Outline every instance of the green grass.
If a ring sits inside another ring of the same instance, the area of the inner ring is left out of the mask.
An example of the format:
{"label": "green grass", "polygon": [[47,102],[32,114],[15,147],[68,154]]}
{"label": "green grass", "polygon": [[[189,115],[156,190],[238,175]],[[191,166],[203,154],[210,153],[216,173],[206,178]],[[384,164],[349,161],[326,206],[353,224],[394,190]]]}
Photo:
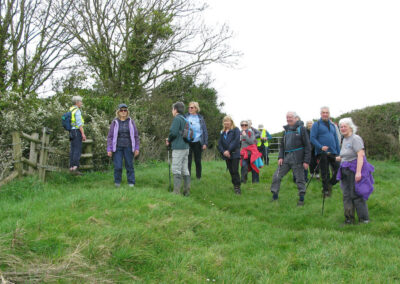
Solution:
{"label": "green grass", "polygon": [[91,173],[79,178],[63,174],[52,175],[44,185],[32,177],[17,180],[0,189],[0,275],[11,282],[104,283],[236,283],[385,283],[400,282],[399,207],[400,170],[398,162],[374,162],[376,185],[368,204],[372,221],[369,225],[340,226],[344,219],[340,188],[336,186],[332,198],[325,200],[325,215],[321,217],[321,183],[314,180],[307,191],[305,207],[297,207],[297,190],[289,173],[282,183],[279,202],[271,204],[269,188],[275,166],[264,167],[261,173],[261,184],[245,184],[241,196],[235,195],[224,162],[203,162],[203,179],[192,181],[192,195],[188,198],[168,194],[168,168],[166,163],[141,165],[136,167],[137,186],[131,190],[125,183],[119,190],[113,187],[112,172]]}

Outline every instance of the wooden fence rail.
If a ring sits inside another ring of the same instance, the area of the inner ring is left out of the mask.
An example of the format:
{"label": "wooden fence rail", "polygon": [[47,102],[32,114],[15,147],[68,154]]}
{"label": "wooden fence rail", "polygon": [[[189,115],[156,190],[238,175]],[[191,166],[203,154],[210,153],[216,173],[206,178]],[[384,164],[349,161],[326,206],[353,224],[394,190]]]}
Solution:
{"label": "wooden fence rail", "polygon": [[[0,187],[18,177],[29,174],[37,174],[40,180],[45,182],[46,172],[51,171],[66,171],[67,169],[49,165],[49,158],[48,160],[49,153],[63,156],[67,156],[70,154],[58,149],[50,147],[50,138],[51,130],[45,127],[43,127],[41,138],[40,138],[38,133],[34,133],[31,135],[21,132],[16,131],[12,133],[13,160],[14,168],[12,173],[7,177],[0,181]],[[83,145],[81,158],[85,160],[85,164],[81,165],[79,169],[88,170],[93,169],[93,155],[92,151],[93,147],[93,140],[89,139],[83,141]],[[30,144],[29,158],[23,157],[22,144],[22,139],[27,140]],[[24,164],[27,169],[25,171]]]}

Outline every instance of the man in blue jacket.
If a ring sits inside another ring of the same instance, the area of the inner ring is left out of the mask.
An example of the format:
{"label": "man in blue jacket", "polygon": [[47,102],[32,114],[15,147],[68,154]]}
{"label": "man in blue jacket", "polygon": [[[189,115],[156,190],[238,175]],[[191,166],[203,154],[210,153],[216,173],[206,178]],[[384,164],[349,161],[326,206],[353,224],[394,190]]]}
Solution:
{"label": "man in blue jacket", "polygon": [[[332,193],[332,186],[337,183],[336,176],[340,164],[336,161],[336,157],[340,152],[340,148],[335,126],[330,120],[330,111],[328,107],[321,107],[321,119],[314,123],[311,129],[310,139],[315,148],[315,153],[317,157],[320,161],[319,163],[322,180],[323,189],[322,192],[326,197],[330,197]],[[330,177],[330,166],[333,168],[331,179]]]}

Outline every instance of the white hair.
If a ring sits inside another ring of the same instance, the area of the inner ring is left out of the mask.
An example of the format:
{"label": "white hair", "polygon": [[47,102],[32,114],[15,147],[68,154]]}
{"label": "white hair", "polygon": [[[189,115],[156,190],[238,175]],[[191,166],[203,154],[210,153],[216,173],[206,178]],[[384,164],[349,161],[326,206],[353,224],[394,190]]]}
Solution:
{"label": "white hair", "polygon": [[357,130],[357,127],[352,120],[351,116],[346,118],[342,118],[339,122],[339,127],[342,124],[347,124],[352,130],[353,134],[356,134]]}
{"label": "white hair", "polygon": [[287,114],[288,116],[290,114],[291,115],[295,118],[298,118],[299,117],[295,111],[288,111]]}
{"label": "white hair", "polygon": [[72,101],[75,105],[75,103],[80,101],[81,103],[83,100],[81,96],[74,96],[72,97]]}
{"label": "white hair", "polygon": [[247,121],[250,128],[252,125],[252,120],[251,119],[247,119]]}
{"label": "white hair", "polygon": [[320,108],[320,112],[323,112],[321,111],[325,109],[328,110],[329,113],[330,111],[329,107],[325,106],[323,106]]}

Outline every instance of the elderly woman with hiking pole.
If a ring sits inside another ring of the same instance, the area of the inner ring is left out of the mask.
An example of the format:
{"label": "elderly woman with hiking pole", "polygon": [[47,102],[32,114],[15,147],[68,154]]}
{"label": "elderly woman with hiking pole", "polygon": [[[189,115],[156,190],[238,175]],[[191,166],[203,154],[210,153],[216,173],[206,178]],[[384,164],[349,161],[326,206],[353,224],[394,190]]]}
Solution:
{"label": "elderly woman with hiking pole", "polygon": [[113,157],[114,165],[114,182],[116,187],[120,187],[122,179],[122,168],[123,160],[125,160],[125,166],[127,173],[127,179],[130,187],[134,187],[135,183],[135,174],[133,164],[133,159],[139,155],[139,135],[134,120],[129,117],[129,112],[127,104],[120,104],[116,113],[116,118],[112,121],[108,135],[107,142],[107,154],[109,157]]}
{"label": "elderly woman with hiking pole", "polygon": [[218,144],[218,149],[226,163],[228,169],[230,173],[233,186],[236,194],[241,194],[240,184],[241,185],[239,173],[240,149],[240,131],[235,125],[231,117],[226,115],[223,119],[223,127]]}
{"label": "elderly woman with hiking pole", "polygon": [[357,212],[359,223],[369,223],[369,217],[368,208],[366,202],[373,190],[373,185],[374,181],[372,175],[374,168],[371,164],[368,163],[365,156],[364,145],[362,138],[356,134],[357,128],[351,118],[342,118],[339,122],[340,131],[344,138],[342,144],[340,155],[335,159],[339,162],[341,162],[337,176],[337,180],[341,180],[341,187],[343,194],[343,200],[345,220],[344,224],[354,224],[355,220],[355,211]]}
{"label": "elderly woman with hiking pole", "polygon": [[195,135],[193,141],[189,142],[189,146],[188,167],[189,172],[191,175],[192,156],[194,155],[194,159],[196,168],[196,178],[200,180],[202,173],[202,166],[201,162],[202,152],[207,149],[208,141],[208,134],[205,121],[202,115],[199,114],[200,110],[200,106],[199,106],[198,102],[190,102],[188,109],[189,113],[186,114],[185,117],[193,127]]}

